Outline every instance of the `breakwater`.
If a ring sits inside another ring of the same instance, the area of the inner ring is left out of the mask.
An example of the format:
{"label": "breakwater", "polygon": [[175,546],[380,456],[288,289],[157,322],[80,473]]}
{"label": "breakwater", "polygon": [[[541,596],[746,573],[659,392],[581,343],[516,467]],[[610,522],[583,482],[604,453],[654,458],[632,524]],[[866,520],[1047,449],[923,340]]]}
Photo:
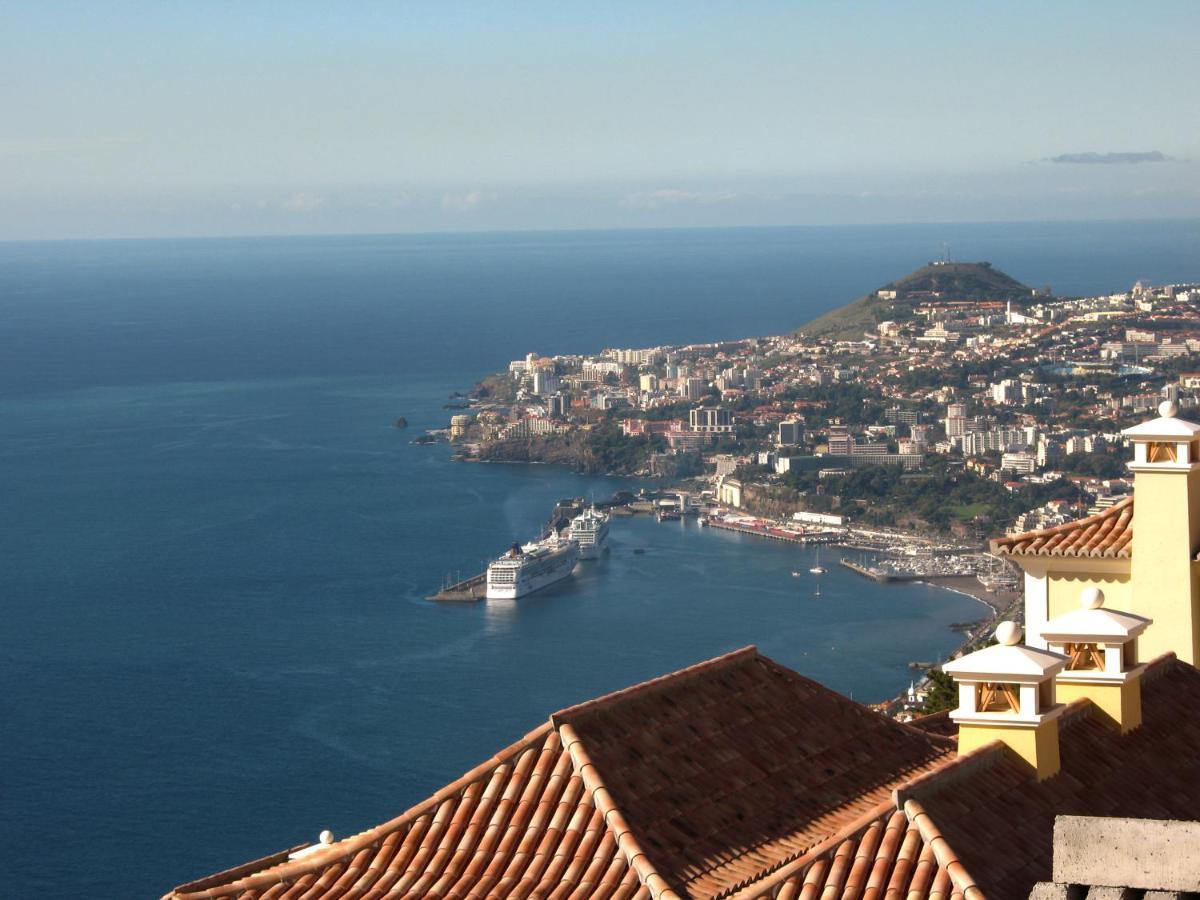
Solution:
{"label": "breakwater", "polygon": [[484,599],[486,592],[486,571],[451,584],[445,584],[440,590],[426,598],[428,600],[448,602],[472,602]]}
{"label": "breakwater", "polygon": [[858,574],[880,583],[911,581],[921,580],[923,576],[916,574],[898,574],[886,572],[882,570],[861,565],[843,557],[838,561],[840,565]]}

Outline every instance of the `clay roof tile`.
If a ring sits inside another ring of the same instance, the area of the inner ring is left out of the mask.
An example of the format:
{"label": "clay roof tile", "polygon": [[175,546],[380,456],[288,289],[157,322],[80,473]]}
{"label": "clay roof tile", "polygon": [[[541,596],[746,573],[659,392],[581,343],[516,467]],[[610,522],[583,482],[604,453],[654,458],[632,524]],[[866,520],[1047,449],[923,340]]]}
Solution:
{"label": "clay roof tile", "polygon": [[998,555],[1008,555],[1016,557],[1051,556],[1106,558],[1129,558],[1131,554],[1133,511],[1133,497],[1131,496],[1089,517],[1049,528],[998,538],[991,541],[991,551]]}

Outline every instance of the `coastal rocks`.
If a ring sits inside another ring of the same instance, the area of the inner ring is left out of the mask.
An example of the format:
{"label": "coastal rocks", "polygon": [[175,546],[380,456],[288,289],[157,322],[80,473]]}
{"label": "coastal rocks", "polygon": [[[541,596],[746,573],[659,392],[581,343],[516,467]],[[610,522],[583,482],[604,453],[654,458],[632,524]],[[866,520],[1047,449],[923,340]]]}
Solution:
{"label": "coastal rocks", "polygon": [[394,422],[394,427],[401,429],[408,427],[408,420],[402,416],[397,418]]}

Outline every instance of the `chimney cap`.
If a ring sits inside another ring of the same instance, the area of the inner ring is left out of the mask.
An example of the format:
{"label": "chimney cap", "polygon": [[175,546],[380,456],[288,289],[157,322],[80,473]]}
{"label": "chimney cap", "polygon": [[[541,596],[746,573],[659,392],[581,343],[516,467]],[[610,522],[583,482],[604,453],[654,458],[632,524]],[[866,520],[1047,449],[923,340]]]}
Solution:
{"label": "chimney cap", "polygon": [[1200,432],[1200,425],[1177,417],[1179,411],[1177,404],[1170,400],[1162,402],[1158,409],[1159,417],[1122,430],[1122,434],[1137,441],[1162,440],[1166,441],[1189,440]]}
{"label": "chimney cap", "polygon": [[1151,623],[1150,619],[1129,613],[1102,608],[1104,596],[1100,589],[1090,586],[1081,592],[1081,607],[1050,619],[1039,629],[1042,639],[1057,643],[1074,642],[1089,642],[1113,644],[1123,644],[1140,635]]}
{"label": "chimney cap", "polygon": [[1042,682],[1062,669],[1067,661],[1067,656],[1018,644],[995,644],[942,665],[942,671],[953,676],[958,680],[967,682],[992,681],[1033,684]]}

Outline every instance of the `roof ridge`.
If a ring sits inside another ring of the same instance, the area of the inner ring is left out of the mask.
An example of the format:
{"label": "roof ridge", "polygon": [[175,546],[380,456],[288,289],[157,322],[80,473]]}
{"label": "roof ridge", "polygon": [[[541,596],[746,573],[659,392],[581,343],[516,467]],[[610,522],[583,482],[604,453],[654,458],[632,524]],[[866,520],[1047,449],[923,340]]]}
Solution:
{"label": "roof ridge", "polygon": [[[544,740],[552,731],[548,722],[541,725],[396,817],[331,844],[329,848],[292,860],[289,854],[313,845],[305,844],[174,888],[166,897],[206,898],[226,896],[235,883],[240,890],[272,884],[319,870],[337,859],[347,858],[361,850],[371,846],[390,833],[438,807],[448,799],[461,793],[471,784],[503,765],[512,763],[520,753],[534,747],[538,739]],[[230,880],[235,873],[241,876]]]}
{"label": "roof ridge", "polygon": [[567,718],[596,711],[632,697],[660,690],[720,669],[728,668],[756,658],[760,658],[755,644],[744,647],[701,662],[562,709],[551,714],[549,722],[553,727],[560,728]]}
{"label": "roof ridge", "polygon": [[984,893],[967,870],[948,841],[942,834],[936,823],[918,800],[910,798],[905,800],[902,808],[910,823],[916,826],[923,842],[931,848],[940,867],[946,871],[955,887],[961,892],[965,900],[984,900]]}
{"label": "roof ridge", "polygon": [[630,867],[655,900],[683,900],[669,884],[646,854],[607,787],[597,768],[571,724],[564,722],[557,726],[558,735],[585,790],[591,795],[594,807],[600,812],[605,829],[610,833]]}
{"label": "roof ridge", "polygon": [[1177,661],[1177,654],[1173,651],[1168,651],[1149,661],[1143,674],[1142,679],[1143,685],[1158,679],[1173,669],[1172,663]]}
{"label": "roof ridge", "polygon": [[955,749],[958,743],[952,738],[932,733],[892,718],[817,681],[766,656],[759,655],[760,662],[777,673],[794,681],[798,681],[832,695],[845,705],[864,715],[877,718],[888,726],[926,740],[943,749]]}
{"label": "roof ridge", "polygon": [[978,770],[994,765],[1002,759],[1005,745],[1001,740],[995,740],[953,758],[938,768],[918,775],[896,788],[892,792],[892,801],[897,809],[904,809],[907,801],[912,798],[939,793],[947,787]]}

